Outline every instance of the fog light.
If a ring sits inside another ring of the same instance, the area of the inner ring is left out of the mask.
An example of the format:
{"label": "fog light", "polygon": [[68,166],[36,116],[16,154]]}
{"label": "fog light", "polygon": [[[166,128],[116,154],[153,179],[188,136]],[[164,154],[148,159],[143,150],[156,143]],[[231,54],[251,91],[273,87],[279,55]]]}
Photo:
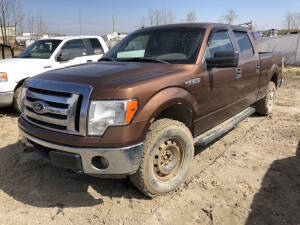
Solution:
{"label": "fog light", "polygon": [[107,159],[101,156],[95,156],[97,157],[93,157],[92,160],[92,165],[97,169],[102,169],[100,170],[107,169],[109,167],[109,163]]}

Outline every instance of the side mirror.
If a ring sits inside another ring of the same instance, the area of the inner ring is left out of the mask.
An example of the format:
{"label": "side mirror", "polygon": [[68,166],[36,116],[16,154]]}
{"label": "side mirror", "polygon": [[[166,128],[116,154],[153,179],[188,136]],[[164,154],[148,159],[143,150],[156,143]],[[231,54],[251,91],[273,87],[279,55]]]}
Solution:
{"label": "side mirror", "polygon": [[211,69],[212,68],[224,68],[237,67],[238,65],[239,60],[239,56],[237,52],[227,51],[217,51],[219,52],[215,52],[214,56],[215,57],[206,59],[207,68]]}
{"label": "side mirror", "polygon": [[70,60],[71,58],[71,54],[69,52],[65,52],[63,51],[59,53],[57,57],[57,61],[60,62],[66,62]]}

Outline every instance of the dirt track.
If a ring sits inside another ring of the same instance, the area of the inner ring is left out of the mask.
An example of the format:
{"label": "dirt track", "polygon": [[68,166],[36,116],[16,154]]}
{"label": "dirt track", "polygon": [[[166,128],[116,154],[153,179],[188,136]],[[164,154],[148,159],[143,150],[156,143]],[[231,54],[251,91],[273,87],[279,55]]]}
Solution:
{"label": "dirt track", "polygon": [[255,115],[241,123],[238,127],[213,144],[204,149],[197,148],[197,151],[189,180],[175,192],[168,195],[151,200],[147,199],[141,194],[126,180],[108,180],[98,179],[76,174],[50,166],[33,153],[26,152],[18,142],[17,117],[11,110],[0,110],[0,224],[137,224],[250,224],[300,224],[300,84],[300,77],[289,74],[282,88],[277,95],[277,104],[271,117],[267,118]]}

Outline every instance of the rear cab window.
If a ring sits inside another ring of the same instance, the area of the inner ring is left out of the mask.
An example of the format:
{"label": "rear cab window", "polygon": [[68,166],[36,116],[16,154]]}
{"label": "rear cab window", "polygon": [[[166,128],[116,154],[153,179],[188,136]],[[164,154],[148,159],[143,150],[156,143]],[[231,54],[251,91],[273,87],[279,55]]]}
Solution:
{"label": "rear cab window", "polygon": [[88,41],[90,45],[90,50],[88,51],[88,55],[96,55],[103,54],[104,52],[104,51],[100,42],[98,38],[87,38],[89,39],[85,39],[85,41]]}
{"label": "rear cab window", "polygon": [[254,50],[250,40],[247,32],[239,31],[233,31],[234,35],[236,39],[237,44],[239,48],[239,55],[241,59],[245,59],[250,58],[254,56]]}

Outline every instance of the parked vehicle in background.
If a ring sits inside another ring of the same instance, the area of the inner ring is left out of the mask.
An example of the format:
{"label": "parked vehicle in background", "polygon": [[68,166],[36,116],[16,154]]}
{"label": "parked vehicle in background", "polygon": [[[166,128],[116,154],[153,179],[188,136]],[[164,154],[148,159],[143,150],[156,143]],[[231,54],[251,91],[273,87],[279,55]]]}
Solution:
{"label": "parked vehicle in background", "polygon": [[106,44],[102,37],[98,36],[82,36],[78,37],[74,36],[75,37],[62,37],[42,39],[35,42],[26,48],[20,55],[15,58],[0,60],[0,107],[5,107],[13,105],[17,111],[20,111],[20,103],[22,84],[28,78],[47,71],[79,64],[98,61],[108,49]]}
{"label": "parked vehicle in background", "polygon": [[186,179],[194,154],[194,144],[206,145],[231,129],[240,122],[255,112],[264,115],[271,113],[276,91],[282,82],[281,64],[283,56],[270,53],[258,53],[250,33],[244,27],[221,24],[194,24],[179,24],[145,28],[132,33],[113,48],[97,63],[83,65],[47,72],[26,81],[22,93],[22,113],[19,119],[20,132],[26,145],[39,151],[55,165],[95,176],[130,176],[131,180],[142,192],[151,197],[174,190]]}

